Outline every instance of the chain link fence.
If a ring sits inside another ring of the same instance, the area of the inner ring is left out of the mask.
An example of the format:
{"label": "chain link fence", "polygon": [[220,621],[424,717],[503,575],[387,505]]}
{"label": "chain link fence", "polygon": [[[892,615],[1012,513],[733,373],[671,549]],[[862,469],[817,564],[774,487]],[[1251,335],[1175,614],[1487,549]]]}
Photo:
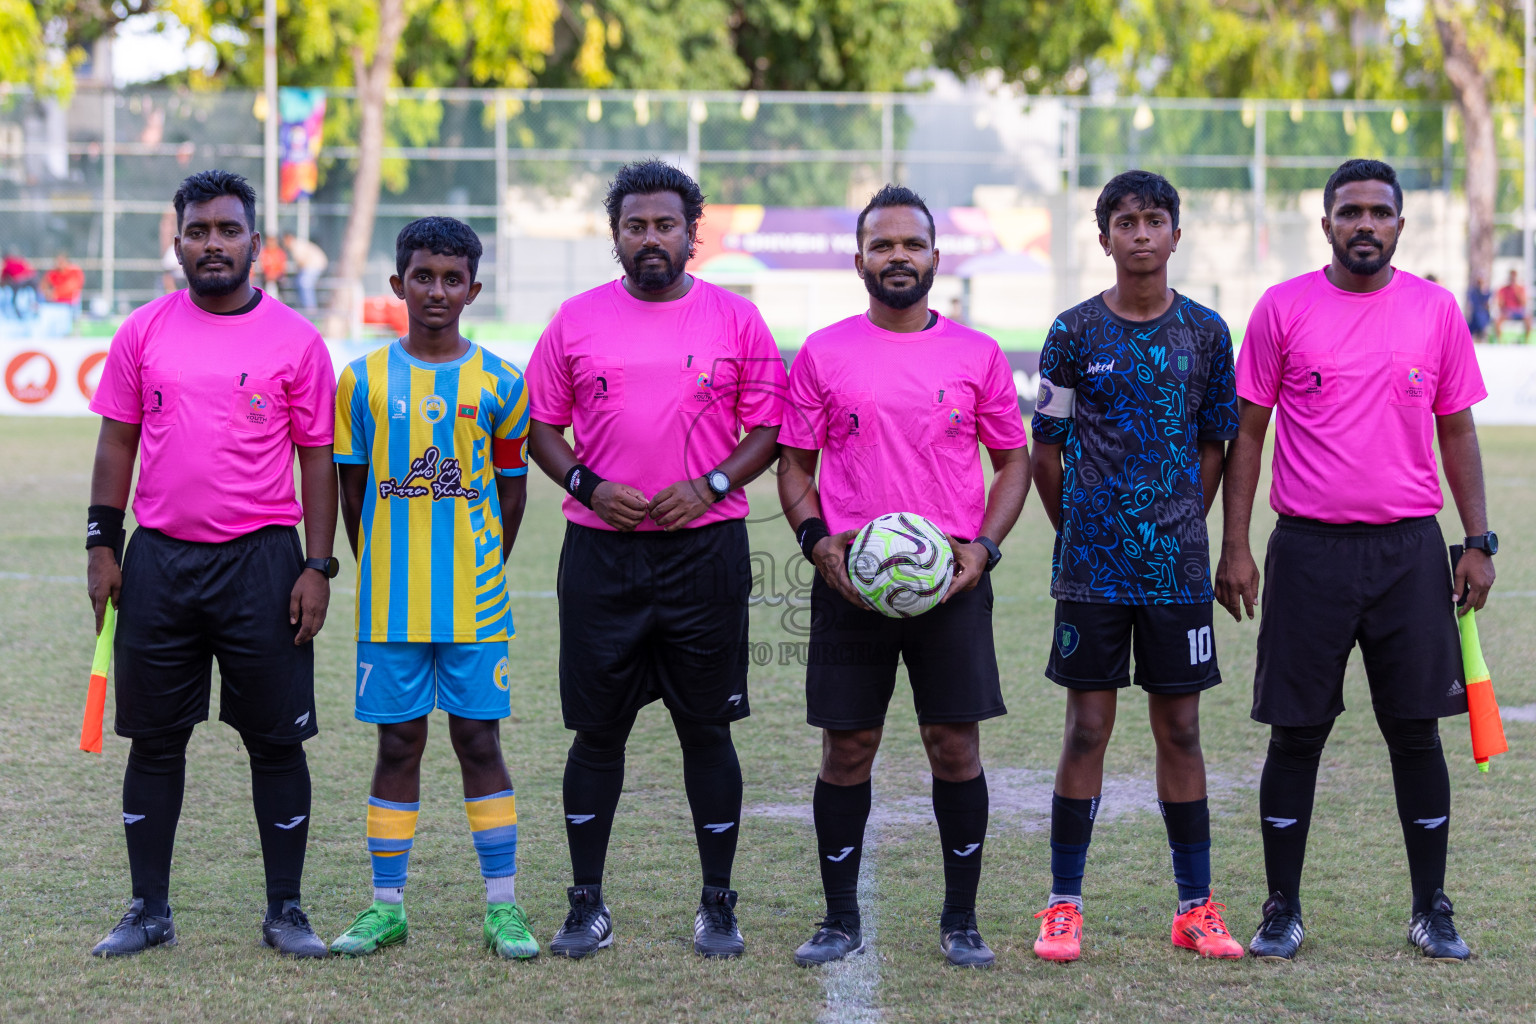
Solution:
{"label": "chain link fence", "polygon": [[[396,231],[413,217],[445,213],[468,221],[486,242],[481,276],[487,287],[473,315],[502,322],[541,324],[562,298],[615,275],[600,199],[609,178],[624,162],[657,155],[693,171],[713,204],[857,208],[885,180],[911,185],[935,207],[1036,208],[1049,213],[1049,274],[1012,301],[975,296],[975,320],[999,328],[1033,329],[1113,276],[1097,249],[1093,202],[1105,179],[1132,166],[1162,172],[1182,190],[1185,244],[1172,270],[1176,286],[1243,319],[1264,285],[1327,261],[1318,224],[1322,183],[1349,156],[1376,156],[1395,164],[1409,197],[1400,266],[1465,287],[1462,146],[1456,112],[1441,105],[1171,100],[1100,101],[992,93],[949,85],[924,94],[574,92],[490,90],[397,90],[388,101],[383,193],[364,285],[370,295],[385,291]],[[118,315],[168,287],[165,253],[175,229],[169,198],[185,174],[217,165],[263,182],[262,105],[255,93],[81,89],[67,108],[14,89],[0,93],[0,246],[44,265],[65,251],[87,270],[87,308],[102,316]],[[329,94],[319,188],[313,199],[279,209],[280,228],[313,239],[336,262],[350,209],[358,116],[354,96],[341,89]],[[1521,168],[1518,114],[1499,114],[1501,255],[1518,253]],[[807,300],[803,313],[808,324],[823,312]]]}

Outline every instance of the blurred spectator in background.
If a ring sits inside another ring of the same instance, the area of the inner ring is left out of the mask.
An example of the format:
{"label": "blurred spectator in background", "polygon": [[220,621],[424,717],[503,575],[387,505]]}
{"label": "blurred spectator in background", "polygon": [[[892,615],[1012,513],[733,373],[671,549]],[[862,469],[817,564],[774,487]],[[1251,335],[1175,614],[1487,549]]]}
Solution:
{"label": "blurred spectator in background", "polygon": [[287,271],[288,257],[283,247],[275,242],[263,243],[259,259],[264,291],[275,298],[280,298],[279,291],[280,281]]}
{"label": "blurred spectator in background", "polygon": [[1494,342],[1501,342],[1504,320],[1519,320],[1524,328],[1521,343],[1528,343],[1530,332],[1530,318],[1526,306],[1526,289],[1520,284],[1517,271],[1511,269],[1507,283],[1497,291],[1497,311],[1494,328]]}
{"label": "blurred spectator in background", "polygon": [[1467,300],[1467,318],[1470,332],[1475,341],[1484,341],[1486,333],[1491,322],[1490,309],[1491,294],[1486,275],[1479,274],[1469,285]]}
{"label": "blurred spectator in background", "polygon": [[85,276],[83,269],[71,261],[66,253],[61,252],[56,255],[53,267],[44,276],[42,286],[44,298],[48,301],[74,306],[78,309],[84,288]]}
{"label": "blurred spectator in background", "polygon": [[294,265],[296,274],[296,284],[301,308],[308,313],[317,310],[316,285],[328,266],[328,257],[318,245],[306,239],[300,239],[291,233],[285,233],[282,237],[282,243]]}
{"label": "blurred spectator in background", "polygon": [[11,313],[19,318],[29,316],[35,312],[38,301],[37,272],[30,262],[13,250],[8,250],[0,267],[0,287],[5,293],[4,297],[8,300]]}

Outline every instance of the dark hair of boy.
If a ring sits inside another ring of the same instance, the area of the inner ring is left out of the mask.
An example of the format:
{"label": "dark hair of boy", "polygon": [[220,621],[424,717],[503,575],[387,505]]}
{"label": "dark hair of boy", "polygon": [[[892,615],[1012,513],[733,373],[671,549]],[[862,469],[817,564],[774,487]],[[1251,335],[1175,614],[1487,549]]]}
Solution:
{"label": "dark hair of boy", "polygon": [[1389,184],[1392,188],[1397,210],[1400,215],[1403,207],[1403,193],[1394,168],[1383,161],[1360,158],[1346,161],[1335,170],[1326,183],[1323,196],[1325,215],[1331,216],[1338,187],[1345,184],[1364,181],[1379,181]]}
{"label": "dark hair of boy", "polygon": [[856,224],[856,242],[862,247],[866,219],[871,210],[898,207],[909,207],[920,209],[928,220],[930,229],[930,241],[936,241],[936,232],[933,217],[922,197],[912,189],[894,184],[885,184],[871,199],[859,215]]}
{"label": "dark hair of boy", "polygon": [[418,219],[407,224],[399,233],[396,240],[396,259],[397,273],[404,278],[412,253],[422,250],[438,255],[464,257],[468,263],[470,282],[474,283],[483,247],[478,236],[466,223],[450,217],[433,216]]}
{"label": "dark hair of boy", "polygon": [[1123,200],[1129,197],[1135,198],[1140,210],[1161,209],[1168,211],[1173,229],[1178,229],[1180,200],[1178,192],[1167,179],[1157,174],[1142,170],[1129,170],[1111,179],[1101,192],[1096,205],[1096,217],[1101,234],[1108,235],[1111,216]]}
{"label": "dark hair of boy", "polygon": [[181,182],[173,198],[178,230],[182,227],[185,211],[188,205],[207,201],[228,195],[238,198],[244,207],[248,229],[255,231],[256,209],[256,193],[245,177],[238,174],[218,169],[209,169],[189,176]]}

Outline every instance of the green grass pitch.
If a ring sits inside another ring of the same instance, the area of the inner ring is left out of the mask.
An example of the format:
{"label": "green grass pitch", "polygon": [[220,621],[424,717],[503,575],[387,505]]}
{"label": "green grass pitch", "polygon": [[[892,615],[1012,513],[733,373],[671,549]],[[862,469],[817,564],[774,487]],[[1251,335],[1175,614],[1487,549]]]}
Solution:
{"label": "green grass pitch", "polygon": [[[0,1010],[5,1020],[431,1021],[1420,1021],[1528,1021],[1536,1017],[1532,715],[1507,724],[1512,750],[1482,776],[1473,769],[1464,718],[1443,728],[1455,794],[1448,888],[1475,959],[1459,966],[1425,962],[1405,944],[1407,881],[1384,746],[1376,733],[1357,657],[1351,665],[1344,715],[1325,754],[1303,895],[1309,939],[1296,963],[1200,962],[1168,943],[1174,893],[1164,833],[1152,799],[1152,744],[1139,691],[1127,691],[1108,757],[1105,806],[1088,864],[1085,957],[1073,966],[1038,962],[1029,951],[1049,882],[1046,816],[1063,715],[1063,695],[1041,675],[1050,634],[1049,531],[1033,494],[997,575],[996,633],[1010,715],[982,727],[993,809],[979,908],[982,932],[999,954],[994,971],[968,974],[944,967],[936,944],[942,868],[910,698],[899,686],[875,774],[876,813],[863,883],[874,939],[869,955],[825,972],[794,967],[790,952],[810,934],[821,908],[808,809],[820,739],[805,723],[795,621],[801,592],[784,576],[795,550],[766,479],[751,487],[764,578],[753,619],[752,717],[735,728],[746,781],[746,811],[735,877],[748,956],[736,962],[702,962],[690,950],[699,879],[676,742],[659,704],[644,712],[634,734],[605,886],[618,931],[614,948],[584,961],[495,962],[478,945],[483,894],[463,812],[457,771],[440,714],[425,758],[422,810],[408,896],[411,942],[369,959],[291,963],[257,947],[263,883],[244,754],[233,731],[215,721],[196,730],[171,887],[181,946],[122,961],[96,962],[86,952],[121,914],[129,882],[118,810],[126,742],[109,735],[101,757],[75,749],[92,648],[81,541],[96,420],[0,419],[0,458],[10,467],[0,511]],[[562,526],[555,486],[538,476],[510,571],[519,636],[513,646],[513,715],[502,736],[521,811],[519,894],[542,943],[563,920],[568,870],[559,796],[568,736],[559,720],[554,575]],[[370,899],[363,813],[375,732],[351,718],[354,565],[346,558],[317,654],[320,736],[307,745],[316,794],[304,902],[321,936],[333,938]],[[1216,646],[1227,681],[1204,699],[1204,743],[1212,786],[1215,894],[1240,940],[1251,937],[1264,893],[1255,792],[1267,731],[1247,718],[1257,624],[1220,619]],[[1536,554],[1536,429],[1483,430],[1491,521],[1504,534],[1497,588],[1480,626],[1500,699],[1506,709],[1536,706]],[[1257,515],[1256,550],[1273,519]],[[1448,512],[1446,535],[1462,533]]]}

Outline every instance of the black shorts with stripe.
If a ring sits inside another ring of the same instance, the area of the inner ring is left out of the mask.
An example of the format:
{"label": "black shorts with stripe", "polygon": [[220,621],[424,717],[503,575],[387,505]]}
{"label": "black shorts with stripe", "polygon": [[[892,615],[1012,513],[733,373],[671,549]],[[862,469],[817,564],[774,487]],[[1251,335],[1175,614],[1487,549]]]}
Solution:
{"label": "black shorts with stripe", "polygon": [[571,730],[600,731],[629,720],[646,704],[660,698],[674,715],[697,722],[721,724],[747,717],[748,605],[752,576],[746,526],[740,519],[673,531],[619,532],[569,524],[561,553],[557,586],[560,626],[560,690],[564,724]]}
{"label": "black shorts with stripe", "polygon": [[1353,647],[1359,645],[1374,707],[1382,714],[1405,719],[1439,718],[1465,713],[1467,706],[1448,552],[1435,517],[1410,518],[1387,524],[1334,524],[1282,515],[1267,545],[1252,717],[1271,726],[1309,726],[1331,721],[1344,711],[1343,692],[1344,670]]}
{"label": "black shorts with stripe", "polygon": [[290,623],[290,594],[303,568],[303,554],[295,527],[270,526],[222,543],[188,542],[142,526],[134,532],[125,552],[114,648],[117,734],[129,738],[152,737],[186,729],[209,718],[212,665],[217,659],[220,675],[220,720],[251,737],[286,744],[304,740],[317,734],[314,694],[313,644],[294,645],[298,627]]}

